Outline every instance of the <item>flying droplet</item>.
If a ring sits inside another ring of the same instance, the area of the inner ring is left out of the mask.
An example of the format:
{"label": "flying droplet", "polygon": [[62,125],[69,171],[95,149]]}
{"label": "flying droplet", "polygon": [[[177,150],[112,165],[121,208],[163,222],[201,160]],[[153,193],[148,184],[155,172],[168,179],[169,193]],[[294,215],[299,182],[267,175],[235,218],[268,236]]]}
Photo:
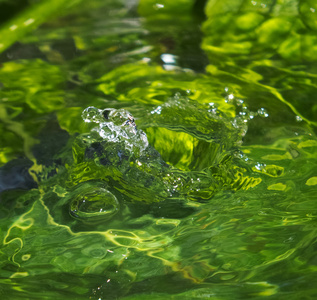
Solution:
{"label": "flying droplet", "polygon": [[296,121],[299,122],[303,121],[303,120],[300,116],[296,116]]}
{"label": "flying droplet", "polygon": [[266,109],[264,108],[260,108],[259,110],[258,108],[257,114],[262,117],[266,117],[265,118],[269,116],[269,115]]}

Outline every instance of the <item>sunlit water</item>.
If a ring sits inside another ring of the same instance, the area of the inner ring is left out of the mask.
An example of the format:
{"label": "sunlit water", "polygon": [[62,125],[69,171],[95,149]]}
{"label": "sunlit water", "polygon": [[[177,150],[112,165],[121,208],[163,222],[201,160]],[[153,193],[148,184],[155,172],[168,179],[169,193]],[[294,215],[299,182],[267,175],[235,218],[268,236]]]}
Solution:
{"label": "sunlit water", "polygon": [[[52,18],[32,32],[23,36],[0,55],[0,186],[1,226],[0,299],[301,299],[317,299],[316,279],[317,141],[316,137],[317,111],[316,97],[317,91],[317,7],[314,1],[244,1],[240,0],[206,1],[101,1],[79,2],[60,17]],[[27,13],[26,27],[41,21]],[[20,23],[6,25],[14,33]]]}

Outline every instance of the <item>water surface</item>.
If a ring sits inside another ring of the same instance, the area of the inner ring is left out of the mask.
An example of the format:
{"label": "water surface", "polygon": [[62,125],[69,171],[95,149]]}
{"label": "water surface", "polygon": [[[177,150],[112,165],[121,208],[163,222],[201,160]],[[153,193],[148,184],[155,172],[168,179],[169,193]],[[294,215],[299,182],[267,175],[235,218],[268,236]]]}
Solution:
{"label": "water surface", "polygon": [[60,1],[26,2],[17,7],[0,0],[0,6],[8,12],[1,24],[0,35],[0,205],[1,225],[0,296],[5,299],[316,299],[316,283],[316,190],[317,58],[316,53],[317,7],[314,1],[178,0],[173,2],[145,0],[137,1],[104,0],[64,2]]}

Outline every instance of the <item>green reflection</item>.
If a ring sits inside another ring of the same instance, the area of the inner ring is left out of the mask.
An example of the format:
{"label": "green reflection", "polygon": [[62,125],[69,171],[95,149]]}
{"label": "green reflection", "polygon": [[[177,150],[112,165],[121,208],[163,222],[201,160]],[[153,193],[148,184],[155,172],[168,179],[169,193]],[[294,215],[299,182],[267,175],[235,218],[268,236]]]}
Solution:
{"label": "green reflection", "polygon": [[[1,56],[0,81],[0,213],[1,217],[0,284],[9,299],[170,299],[207,299],[314,298],[316,271],[316,135],[316,6],[314,1],[213,1],[206,1],[204,21],[199,1],[160,1],[142,0],[138,3],[108,0],[83,2],[64,12],[65,7],[76,2],[50,1],[35,2],[0,25]],[[115,131],[102,127],[107,138],[101,137],[99,124],[85,123],[80,116],[88,105],[103,109],[128,110],[135,119]],[[122,134],[123,138],[109,137],[114,132]],[[50,18],[61,13],[63,18]]]}

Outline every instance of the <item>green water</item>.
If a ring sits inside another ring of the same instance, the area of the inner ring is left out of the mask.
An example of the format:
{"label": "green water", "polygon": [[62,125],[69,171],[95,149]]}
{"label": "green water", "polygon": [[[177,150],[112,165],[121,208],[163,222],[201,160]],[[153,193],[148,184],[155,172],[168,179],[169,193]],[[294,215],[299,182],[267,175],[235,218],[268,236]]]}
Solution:
{"label": "green water", "polygon": [[311,0],[266,0],[258,1],[236,0],[188,0],[132,1],[116,0],[71,1],[59,0],[11,2],[0,0],[0,239],[0,299],[17,299],[141,299],[317,299],[317,265],[317,137],[317,4]]}

